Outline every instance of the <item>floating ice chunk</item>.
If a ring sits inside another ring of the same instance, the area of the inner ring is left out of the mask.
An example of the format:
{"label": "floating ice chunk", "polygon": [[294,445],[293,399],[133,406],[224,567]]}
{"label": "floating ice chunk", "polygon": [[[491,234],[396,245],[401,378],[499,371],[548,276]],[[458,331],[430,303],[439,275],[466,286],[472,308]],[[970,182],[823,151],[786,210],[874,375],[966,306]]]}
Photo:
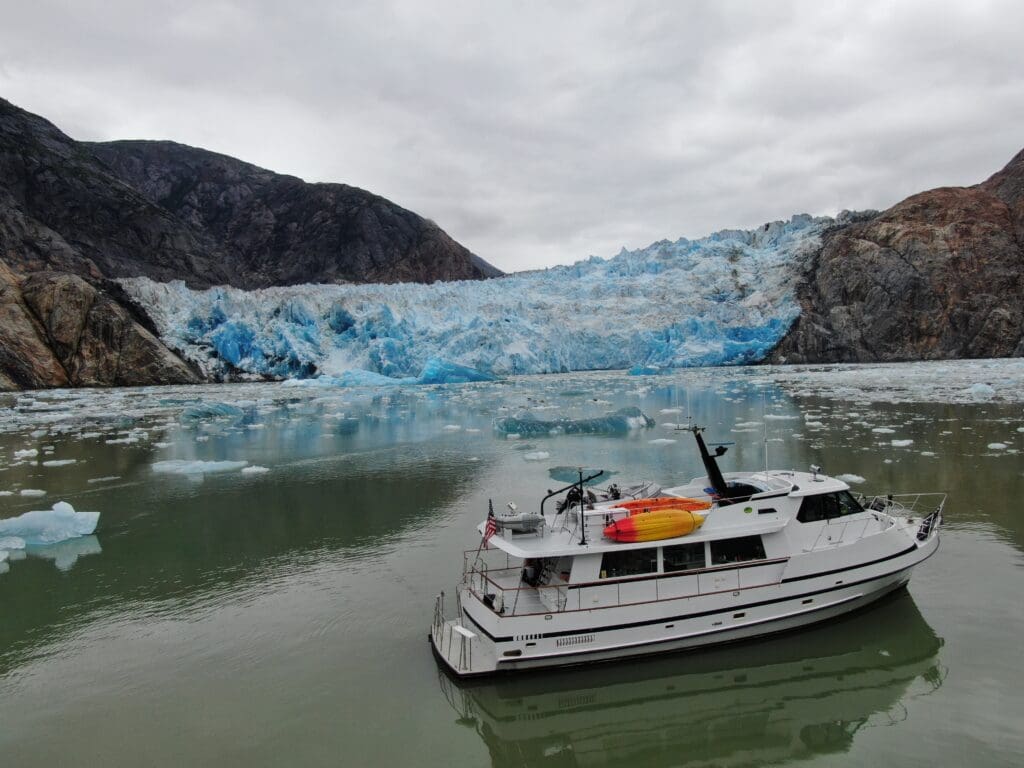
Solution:
{"label": "floating ice chunk", "polygon": [[531,437],[553,434],[623,434],[636,429],[653,427],[656,423],[634,406],[630,406],[601,417],[582,419],[573,419],[541,420],[529,413],[518,416],[497,419],[494,423],[494,430],[509,437],[513,434]]}
{"label": "floating ice chunk", "polygon": [[682,409],[677,407],[673,407],[669,408],[664,408],[660,410],[660,414],[676,414],[681,413]]}
{"label": "floating ice chunk", "polygon": [[108,482],[114,481],[120,479],[120,476],[102,476],[104,477],[91,478],[86,481],[91,484],[99,483]]}
{"label": "floating ice chunk", "polygon": [[47,460],[42,462],[42,466],[47,467],[59,467],[71,465],[76,463],[78,461],[75,459],[65,459],[61,460]]}
{"label": "floating ice chunk", "polygon": [[1019,433],[1024,433],[1024,426],[1020,427],[1018,427],[1016,431]]}
{"label": "floating ice chunk", "polygon": [[443,431],[452,432],[460,431],[463,428],[459,425],[453,424],[448,424],[443,427]]}
{"label": "floating ice chunk", "polygon": [[217,402],[207,402],[190,406],[184,409],[179,418],[181,423],[187,425],[194,425],[206,421],[217,419],[240,420],[244,415],[242,409],[230,404]]}
{"label": "floating ice chunk", "polygon": [[151,467],[154,472],[165,474],[198,475],[236,471],[247,466],[248,461],[213,461],[191,460],[166,460],[153,463]]}
{"label": "floating ice chunk", "polygon": [[246,475],[252,475],[268,473],[270,471],[267,467],[256,465],[248,466],[241,469],[241,474]]}
{"label": "floating ice chunk", "polygon": [[891,434],[895,433],[895,430],[887,427],[877,427],[872,429],[872,432],[878,434]]}
{"label": "floating ice chunk", "polygon": [[6,491],[0,491],[0,497],[14,496],[14,491],[8,491],[4,490]]}
{"label": "floating ice chunk", "polygon": [[[568,483],[578,482],[579,478],[579,468],[570,466],[558,466],[549,468],[548,473],[551,478],[559,482]],[[613,471],[604,470],[600,477],[589,482],[593,483],[602,482],[617,473]],[[600,469],[589,467],[583,467],[582,472],[584,479],[601,471]]]}
{"label": "floating ice chunk", "polygon": [[769,420],[796,420],[800,418],[799,416],[795,415],[773,414],[765,414],[764,419]]}
{"label": "floating ice chunk", "polygon": [[658,438],[647,441],[653,445],[666,445],[673,444],[677,442],[675,439],[667,438]]}
{"label": "floating ice chunk", "polygon": [[926,457],[932,457],[936,456],[936,453],[931,451],[922,451],[921,450],[920,455]]}
{"label": "floating ice chunk", "polygon": [[26,497],[40,497],[46,495],[46,491],[39,489],[24,489],[19,492],[21,496]]}
{"label": "floating ice chunk", "polygon": [[865,482],[865,478],[861,476],[854,474],[841,474],[836,476],[836,479],[845,482],[849,484],[857,484]]}
{"label": "floating ice chunk", "polygon": [[419,384],[448,384],[490,381],[496,380],[494,376],[471,367],[444,360],[440,358],[435,357],[427,360],[418,379]]}
{"label": "floating ice chunk", "polygon": [[747,421],[743,422],[739,422],[734,425],[735,428],[740,429],[747,429],[755,427],[761,426],[762,422],[758,421]]}
{"label": "floating ice chunk", "polygon": [[40,544],[53,544],[64,540],[94,533],[100,516],[100,512],[76,512],[70,504],[62,501],[54,504],[51,510],[33,511],[25,513],[17,517],[0,520],[0,536],[13,536],[24,540],[27,545]]}
{"label": "floating ice chunk", "polygon": [[813,421],[809,420],[805,422],[805,427],[813,428],[817,429],[824,428],[825,424],[819,421]]}
{"label": "floating ice chunk", "polygon": [[906,447],[912,445],[915,441],[912,439],[893,439],[890,444],[894,447]]}
{"label": "floating ice chunk", "polygon": [[1004,450],[1008,448],[1007,444],[999,442],[992,442],[987,445],[988,450]]}
{"label": "floating ice chunk", "polygon": [[543,461],[550,458],[550,453],[545,451],[535,451],[522,454],[523,459],[527,461]]}
{"label": "floating ice chunk", "polygon": [[0,536],[0,551],[4,551],[5,553],[11,550],[24,550],[27,544],[23,538],[16,536]]}
{"label": "floating ice chunk", "polygon": [[988,383],[978,382],[965,390],[966,394],[977,399],[988,399],[994,397],[997,391]]}
{"label": "floating ice chunk", "polygon": [[36,457],[39,453],[38,449],[32,448],[30,449],[16,450],[13,455],[16,460],[20,460],[25,459]]}

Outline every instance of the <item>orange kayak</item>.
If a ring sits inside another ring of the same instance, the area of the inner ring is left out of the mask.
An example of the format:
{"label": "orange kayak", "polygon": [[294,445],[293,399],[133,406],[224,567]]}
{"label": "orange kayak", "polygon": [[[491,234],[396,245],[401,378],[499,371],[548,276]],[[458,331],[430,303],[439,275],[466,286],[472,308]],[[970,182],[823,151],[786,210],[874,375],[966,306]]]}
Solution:
{"label": "orange kayak", "polygon": [[687,535],[698,529],[703,524],[705,517],[689,510],[677,509],[661,509],[650,512],[633,514],[629,517],[616,521],[605,527],[603,532],[605,537],[617,542],[630,543],[659,540]]}
{"label": "orange kayak", "polygon": [[643,512],[649,512],[662,509],[669,509],[695,511],[702,511],[711,508],[710,502],[689,498],[682,498],[664,497],[662,498],[654,498],[631,500],[615,504],[615,508],[630,510],[631,515]]}

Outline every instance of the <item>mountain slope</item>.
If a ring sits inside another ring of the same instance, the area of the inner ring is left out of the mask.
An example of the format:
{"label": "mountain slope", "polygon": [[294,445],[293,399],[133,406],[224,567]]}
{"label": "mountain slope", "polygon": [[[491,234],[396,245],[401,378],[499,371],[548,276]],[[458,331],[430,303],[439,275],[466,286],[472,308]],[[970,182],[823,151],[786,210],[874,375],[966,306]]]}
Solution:
{"label": "mountain slope", "polygon": [[800,317],[769,359],[774,362],[855,362],[1024,356],[1024,150],[1003,169],[976,186],[940,188],[914,195],[872,218],[836,228],[824,235],[822,249],[808,264],[798,291],[802,311]]}
{"label": "mountain slope", "polygon": [[181,280],[195,289],[217,285],[253,286],[309,282],[480,279],[499,272],[451,239],[433,223],[368,192],[343,185],[313,185],[216,154],[167,142],[119,142],[98,145],[76,142],[47,121],[0,98],[0,390],[57,386],[183,383],[198,381],[198,374],[167,349],[154,335],[152,322],[112,279],[143,276],[158,281]]}
{"label": "mountain slope", "polygon": [[364,282],[432,282],[493,277],[501,273],[457,243],[433,223],[378,196],[345,184],[308,184],[295,177],[280,175],[224,155],[166,141],[119,141],[87,145],[115,174],[150,200],[211,237],[228,258],[231,285],[238,287],[261,287],[307,283]]}

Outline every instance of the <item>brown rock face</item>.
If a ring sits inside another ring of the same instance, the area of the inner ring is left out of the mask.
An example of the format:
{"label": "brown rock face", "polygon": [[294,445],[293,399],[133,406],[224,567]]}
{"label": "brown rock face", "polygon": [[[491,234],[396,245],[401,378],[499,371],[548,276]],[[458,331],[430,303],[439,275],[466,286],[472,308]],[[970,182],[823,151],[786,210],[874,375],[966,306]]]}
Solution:
{"label": "brown rock face", "polygon": [[826,234],[821,252],[811,262],[799,293],[803,314],[770,357],[773,362],[857,362],[1017,356],[1024,354],[1024,151],[985,183],[970,188],[942,188],[915,195],[869,220],[840,226]]}
{"label": "brown rock face", "polygon": [[147,330],[134,320],[124,308],[103,292],[77,276],[68,273],[38,272],[21,282],[4,266],[0,271],[0,364],[9,382],[6,388],[33,388],[63,386],[103,386],[175,383],[196,383],[200,378]]}

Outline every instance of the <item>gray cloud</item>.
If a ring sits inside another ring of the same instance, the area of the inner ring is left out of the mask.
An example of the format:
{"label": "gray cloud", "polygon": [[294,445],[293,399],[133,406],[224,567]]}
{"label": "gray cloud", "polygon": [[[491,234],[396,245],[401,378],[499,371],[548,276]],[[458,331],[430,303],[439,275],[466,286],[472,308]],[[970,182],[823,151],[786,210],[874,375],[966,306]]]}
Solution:
{"label": "gray cloud", "polygon": [[82,139],[168,138],[212,149],[313,181],[342,181],[375,191],[434,220],[471,249],[506,270],[538,267],[727,227],[747,227],[800,212],[833,213],[842,208],[885,207],[913,192],[944,184],[973,184],[1001,167],[1024,143],[1024,69],[1020,68],[1019,30],[1024,28],[1024,6],[1018,3],[864,2],[569,3],[335,2],[148,2],[63,3],[39,1],[5,7],[0,32],[0,94]]}

